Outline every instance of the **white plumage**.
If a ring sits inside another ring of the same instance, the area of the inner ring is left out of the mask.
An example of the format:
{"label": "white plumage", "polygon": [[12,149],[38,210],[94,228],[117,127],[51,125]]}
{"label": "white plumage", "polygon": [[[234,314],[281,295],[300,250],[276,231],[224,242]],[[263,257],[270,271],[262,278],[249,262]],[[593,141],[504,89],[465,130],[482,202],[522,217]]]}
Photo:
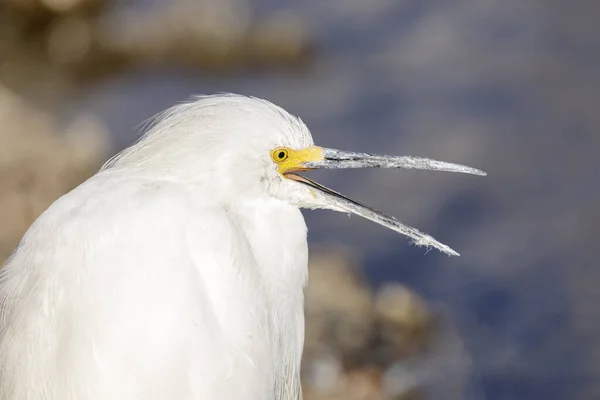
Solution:
{"label": "white plumage", "polygon": [[[306,227],[299,208],[325,208],[356,213],[411,236],[417,243],[453,251],[430,237],[293,173],[301,170],[319,168],[365,166],[414,167],[414,159],[339,152],[315,147],[307,127],[298,119],[264,100],[232,95],[202,97],[164,112],[141,140],[112,159],[96,175],[58,200],[32,225],[0,273],[0,400],[67,400],[300,399],[300,364],[304,335],[303,288],[307,280],[307,254]],[[425,161],[419,168],[479,173],[471,168]],[[378,156],[390,165],[373,165]]]}

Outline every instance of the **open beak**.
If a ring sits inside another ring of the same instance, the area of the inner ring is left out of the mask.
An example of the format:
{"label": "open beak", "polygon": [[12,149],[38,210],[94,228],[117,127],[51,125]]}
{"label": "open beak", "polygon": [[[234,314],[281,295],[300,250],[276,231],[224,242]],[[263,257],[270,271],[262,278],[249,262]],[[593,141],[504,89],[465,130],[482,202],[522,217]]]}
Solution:
{"label": "open beak", "polygon": [[310,187],[323,197],[325,201],[334,208],[363,217],[409,237],[413,239],[414,243],[419,246],[434,247],[449,255],[459,256],[459,254],[448,246],[439,242],[432,237],[412,227],[405,225],[393,217],[384,214],[347,197],[303,176],[295,173],[299,171],[323,168],[330,169],[355,168],[395,168],[446,171],[464,173],[485,176],[485,172],[466,166],[417,157],[376,155],[361,153],[347,152],[338,150],[322,148],[316,146],[302,151],[298,151],[296,155],[282,172],[284,176]]}

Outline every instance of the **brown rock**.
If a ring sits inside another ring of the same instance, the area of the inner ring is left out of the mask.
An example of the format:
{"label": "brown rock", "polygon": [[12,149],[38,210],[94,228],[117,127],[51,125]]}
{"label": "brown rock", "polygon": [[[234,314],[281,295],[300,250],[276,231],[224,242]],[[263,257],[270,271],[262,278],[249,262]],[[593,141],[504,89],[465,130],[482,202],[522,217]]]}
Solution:
{"label": "brown rock", "polygon": [[4,87],[0,85],[0,144],[0,222],[0,260],[5,259],[12,251],[33,220],[60,196],[74,187],[94,172],[105,158],[108,146],[108,134],[100,123],[90,116],[80,116],[62,131],[51,116],[38,110]]}

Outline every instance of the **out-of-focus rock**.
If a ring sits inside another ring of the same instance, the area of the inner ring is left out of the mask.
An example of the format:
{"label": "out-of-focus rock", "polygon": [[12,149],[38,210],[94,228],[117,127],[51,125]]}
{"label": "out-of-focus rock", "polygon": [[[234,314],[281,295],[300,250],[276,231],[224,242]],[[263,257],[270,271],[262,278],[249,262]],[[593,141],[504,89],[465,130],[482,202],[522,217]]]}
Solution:
{"label": "out-of-focus rock", "polygon": [[318,253],[310,257],[309,268],[309,282],[305,294],[306,301],[305,310],[307,322],[307,327],[305,343],[305,354],[322,353],[324,347],[339,357],[353,353],[365,347],[372,333],[373,317],[371,292],[367,285],[359,274],[354,258],[347,252],[338,251],[326,253]]}
{"label": "out-of-focus rock", "polygon": [[92,47],[92,36],[91,27],[88,21],[80,17],[69,17],[59,19],[49,27],[46,46],[48,56],[53,63],[60,64],[73,64],[79,62],[88,55]]}
{"label": "out-of-focus rock", "polygon": [[387,284],[374,294],[360,274],[357,257],[345,249],[330,249],[326,251],[316,251],[311,255],[309,263],[309,283],[306,290],[306,335],[303,367],[304,397],[308,400],[399,400],[420,399],[418,384],[409,374],[397,374],[398,362],[421,354],[429,340],[433,326],[425,305],[418,296],[399,284]]}
{"label": "out-of-focus rock", "polygon": [[395,283],[388,283],[378,290],[375,301],[375,307],[379,328],[380,340],[383,356],[390,359],[398,359],[415,355],[423,351],[430,338],[430,334],[433,322],[423,302],[417,295],[401,284]]}
{"label": "out-of-focus rock", "polygon": [[255,21],[250,10],[245,3],[232,0],[222,1],[204,0],[202,1],[181,1],[170,3],[158,10],[121,12],[113,18],[108,18],[98,25],[97,36],[103,51],[133,64],[150,64],[166,66],[182,66],[195,69],[224,70],[273,65],[293,65],[301,62],[308,55],[309,45],[308,33],[299,19],[291,15],[277,14],[270,15],[262,22]]}
{"label": "out-of-focus rock", "polygon": [[74,187],[95,172],[108,152],[108,134],[102,125],[92,117],[83,115],[78,117],[62,130],[51,116],[33,107],[14,93],[0,85],[0,165],[0,243],[0,261],[8,257],[26,230],[36,217],[60,196]]}
{"label": "out-of-focus rock", "polygon": [[385,400],[386,398],[382,392],[381,379],[381,369],[373,367],[367,367],[350,371],[345,374],[340,376],[335,385],[327,391],[319,390],[315,390],[315,388],[305,385],[304,396],[307,400]]}
{"label": "out-of-focus rock", "polygon": [[84,10],[96,9],[105,5],[111,0],[4,0],[4,7],[10,10],[20,11],[39,16],[45,13],[52,13],[63,14],[76,12],[80,12]]}
{"label": "out-of-focus rock", "polygon": [[278,67],[289,68],[303,65],[310,59],[312,46],[306,25],[294,14],[272,13],[258,19],[252,15],[251,9],[245,0],[179,0],[138,7],[126,8],[113,0],[9,0],[0,4],[0,80],[14,89],[19,89],[33,85],[40,81],[53,81],[63,91],[82,83],[133,68],[153,66],[168,68],[185,68],[195,72],[204,71],[219,72],[253,68]]}
{"label": "out-of-focus rock", "polygon": [[292,66],[301,66],[310,60],[313,49],[313,43],[306,25],[294,15],[289,13],[279,12],[270,15],[259,23],[253,25],[249,36],[244,44],[248,57],[248,61],[252,66],[261,67],[266,67],[272,63],[281,64]]}

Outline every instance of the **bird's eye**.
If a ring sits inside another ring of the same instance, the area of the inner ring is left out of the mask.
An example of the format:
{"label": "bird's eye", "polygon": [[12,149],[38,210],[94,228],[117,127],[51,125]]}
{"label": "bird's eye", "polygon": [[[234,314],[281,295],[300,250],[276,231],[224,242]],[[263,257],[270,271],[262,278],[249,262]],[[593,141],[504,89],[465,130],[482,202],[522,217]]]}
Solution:
{"label": "bird's eye", "polygon": [[271,154],[272,158],[275,162],[280,163],[286,160],[289,156],[288,150],[284,148],[280,148],[273,150]]}

